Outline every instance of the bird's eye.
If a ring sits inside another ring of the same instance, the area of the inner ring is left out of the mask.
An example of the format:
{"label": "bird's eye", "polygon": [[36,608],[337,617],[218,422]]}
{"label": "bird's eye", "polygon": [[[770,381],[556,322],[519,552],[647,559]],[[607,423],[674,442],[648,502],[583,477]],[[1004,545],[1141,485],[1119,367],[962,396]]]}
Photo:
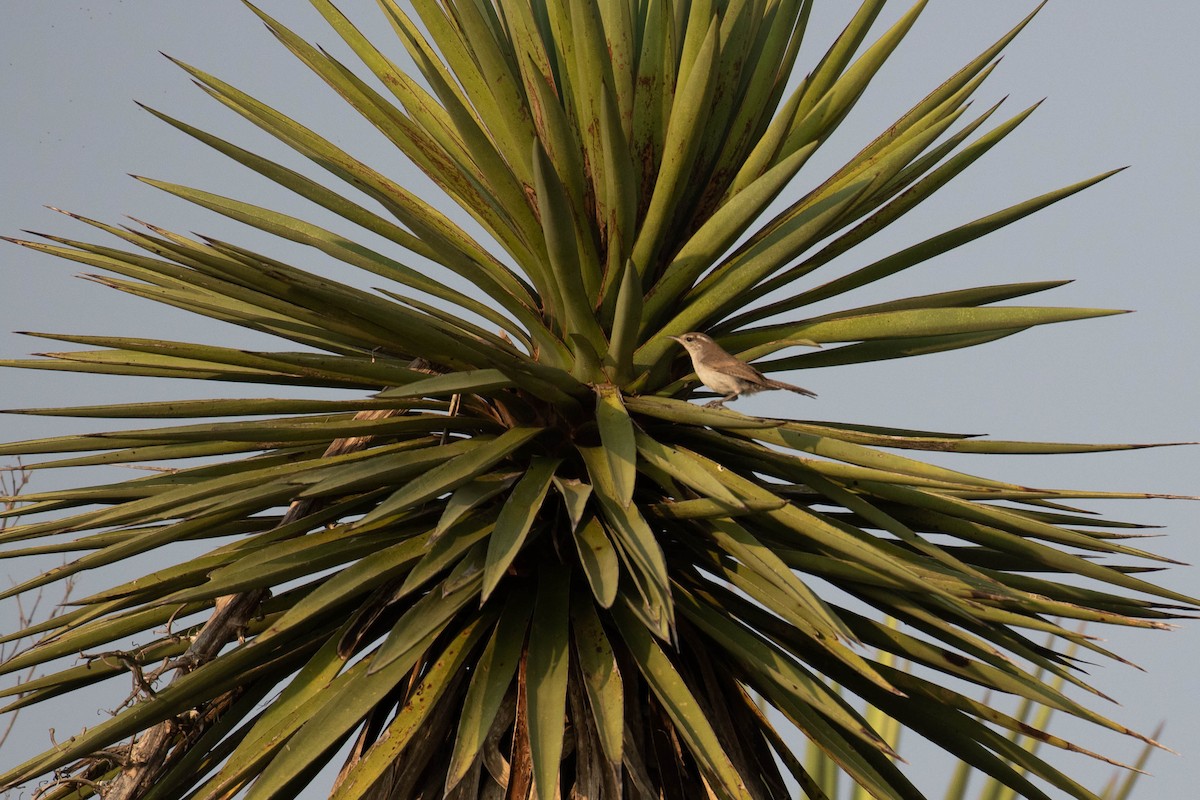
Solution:
{"label": "bird's eye", "polygon": [[695,341],[695,337],[690,335],[684,337],[684,340],[689,343]]}

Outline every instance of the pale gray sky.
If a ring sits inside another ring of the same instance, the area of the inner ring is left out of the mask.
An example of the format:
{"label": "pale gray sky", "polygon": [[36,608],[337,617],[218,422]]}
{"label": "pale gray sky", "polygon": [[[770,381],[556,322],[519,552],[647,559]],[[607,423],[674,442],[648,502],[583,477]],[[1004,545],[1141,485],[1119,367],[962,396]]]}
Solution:
{"label": "pale gray sky", "polygon": [[[1197,129],[1195,31],[1200,29],[1200,3],[1057,0],[1018,39],[977,97],[979,110],[1008,94],[1007,116],[1043,97],[1049,99],[1020,129],[926,205],[851,256],[858,263],[1029,197],[1127,163],[1133,168],[1079,196],[846,301],[855,303],[991,283],[1075,277],[1076,283],[1034,299],[1049,304],[1137,309],[1136,314],[1034,330],[982,348],[916,359],[806,372],[796,380],[820,392],[819,405],[803,411],[826,419],[988,434],[1001,438],[1095,441],[1176,441],[1200,439],[1198,353],[1200,163],[1193,148]],[[135,108],[134,98],[299,168],[306,165],[197,90],[158,50],[215,73],[322,132],[386,173],[412,174],[389,147],[289,56],[238,1],[11,2],[0,9],[0,186],[0,232],[11,235],[24,227],[88,239],[90,230],[42,208],[45,203],[116,223],[126,214],[182,231],[194,230],[258,244],[261,238],[125,177],[137,173],[209,189],[312,218],[312,209]],[[1184,755],[1156,754],[1138,798],[1191,798],[1200,779],[1200,695],[1194,678],[1200,657],[1200,625],[1186,625],[1174,634],[1094,630],[1148,672],[1106,663],[1090,671],[1094,684],[1124,704],[1096,709],[1144,732],[1166,719],[1164,741]],[[243,332],[136,301],[73,277],[78,268],[7,245],[0,249],[0,329],[168,336],[222,344],[245,343]],[[1034,7],[1030,0],[933,0],[915,30],[821,158],[800,179],[817,180]],[[1200,449],[1172,449],[1094,456],[959,458],[948,462],[965,470],[1030,484],[1200,494]],[[233,394],[223,388],[10,370],[0,376],[0,408]],[[1133,502],[1097,508],[1112,516],[1168,526],[1151,548],[1187,562],[1200,562],[1199,505],[1183,502]],[[62,739],[102,715],[76,699],[48,717],[28,711],[0,759],[8,765],[46,746],[48,726]],[[336,48],[338,39],[305,3],[265,0],[258,5],[321,44]],[[815,15],[805,64],[811,64],[856,4],[823,1]],[[1115,757],[1133,758],[1135,744],[1058,718],[1053,730]],[[0,441],[89,429],[72,421],[0,417]],[[946,766],[912,740],[903,747],[921,786],[939,797]],[[383,42],[392,34],[371,0],[342,0],[340,8]],[[1076,756],[1056,760],[1097,788],[1111,771]],[[1192,595],[1200,591],[1200,572],[1180,567],[1156,578]],[[11,359],[52,345],[3,333],[0,357]],[[781,413],[784,399],[766,394],[737,405],[747,413]],[[93,705],[111,707],[125,695],[121,685]],[[21,565],[3,562],[0,580],[20,577]],[[0,607],[0,630],[12,626],[12,607]],[[896,1],[883,13],[892,20],[908,7]],[[285,257],[311,259],[300,250],[278,248]],[[96,587],[119,581],[114,577],[88,579]]]}

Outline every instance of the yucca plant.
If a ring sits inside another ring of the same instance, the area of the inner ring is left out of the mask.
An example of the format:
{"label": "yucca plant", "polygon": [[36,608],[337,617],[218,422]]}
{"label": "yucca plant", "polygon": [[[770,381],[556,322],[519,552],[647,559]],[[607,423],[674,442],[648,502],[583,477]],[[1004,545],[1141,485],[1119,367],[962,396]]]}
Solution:
{"label": "yucca plant", "polygon": [[[101,655],[8,690],[10,710],[133,673],[141,691],[112,717],[0,776],[9,788],[52,775],[42,798],[294,798],[335,757],[342,763],[333,798],[744,798],[827,797],[795,753],[805,737],[873,798],[921,799],[884,736],[842,695],[846,692],[1029,799],[1096,796],[1003,733],[1026,725],[969,695],[972,684],[1037,702],[1112,730],[1131,732],[1070,698],[1043,675],[1096,694],[1064,651],[1033,641],[1036,636],[1110,655],[1072,621],[1160,628],[1197,601],[1146,582],[1126,559],[1163,560],[1123,542],[1134,526],[1082,512],[1075,500],[1150,496],[1033,488],[965,474],[895,452],[1083,453],[1141,446],[1022,443],[831,421],[758,418],[688,402],[699,387],[672,335],[704,330],[745,361],[806,347],[756,364],[770,372],[898,358],[986,343],[1041,324],[1103,316],[1114,311],[1001,304],[1060,285],[1057,281],[992,285],[858,306],[848,294],[983,236],[1106,178],[1108,172],[954,228],[879,260],[854,262],[855,247],[905,215],[1011,133],[1034,109],[993,124],[996,107],[971,115],[967,104],[1026,20],[945,81],[831,176],[806,169],[924,10],[920,1],[882,34],[870,34],[884,0],[866,0],[805,77],[794,80],[811,0],[617,0],[601,3],[515,0],[378,3],[419,77],[384,48],[378,20],[359,27],[325,0],[311,1],[361,63],[352,67],[251,6],[279,40],[472,217],[474,235],[425,198],[219,77],[179,64],[206,93],[326,170],[323,182],[151,109],[167,123],[371,234],[371,245],[223,194],[142,178],[167,193],[362,271],[380,290],[344,283],[226,240],[76,218],[116,239],[104,245],[50,235],[20,244],[103,271],[97,283],[287,341],[278,352],[149,339],[34,333],[87,348],[9,365],[57,370],[311,388],[307,397],[206,399],[26,410],[40,415],[157,420],[152,426],[7,444],[0,455],[51,456],[35,469],[148,462],[169,467],[123,482],[26,494],[3,543],[30,543],[5,554],[78,553],[70,563],[11,588],[8,597],[182,542],[212,542],[211,550],[78,600],[59,617],[8,636],[41,638],[2,667],[7,674],[83,652]],[[819,401],[796,398],[796,415],[836,416]],[[912,675],[871,654],[876,649],[919,665]],[[814,315],[819,300],[843,310]]]}

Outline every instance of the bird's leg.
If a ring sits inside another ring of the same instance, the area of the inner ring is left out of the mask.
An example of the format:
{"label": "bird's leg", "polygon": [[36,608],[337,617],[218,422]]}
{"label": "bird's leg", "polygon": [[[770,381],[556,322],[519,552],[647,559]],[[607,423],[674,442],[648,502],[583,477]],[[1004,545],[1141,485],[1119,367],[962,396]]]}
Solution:
{"label": "bird's leg", "polygon": [[727,402],[737,399],[738,395],[737,391],[705,404],[705,407],[723,409],[726,402]]}

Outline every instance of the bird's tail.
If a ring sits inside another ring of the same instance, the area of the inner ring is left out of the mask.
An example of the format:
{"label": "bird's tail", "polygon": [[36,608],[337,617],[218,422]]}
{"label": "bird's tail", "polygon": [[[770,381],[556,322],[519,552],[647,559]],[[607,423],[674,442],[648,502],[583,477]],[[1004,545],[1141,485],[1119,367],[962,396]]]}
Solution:
{"label": "bird's tail", "polygon": [[816,393],[804,388],[783,382],[772,379],[767,379],[767,385],[772,389],[782,389],[791,391],[809,397],[817,397]]}

